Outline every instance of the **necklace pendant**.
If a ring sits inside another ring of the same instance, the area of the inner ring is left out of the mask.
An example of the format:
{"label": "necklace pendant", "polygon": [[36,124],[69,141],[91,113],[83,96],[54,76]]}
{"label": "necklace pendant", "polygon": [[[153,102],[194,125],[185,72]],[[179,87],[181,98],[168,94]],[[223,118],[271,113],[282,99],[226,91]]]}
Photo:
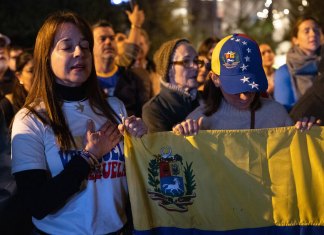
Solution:
{"label": "necklace pendant", "polygon": [[77,105],[75,105],[76,110],[80,111],[82,113],[84,110],[84,105],[80,102],[79,101]]}

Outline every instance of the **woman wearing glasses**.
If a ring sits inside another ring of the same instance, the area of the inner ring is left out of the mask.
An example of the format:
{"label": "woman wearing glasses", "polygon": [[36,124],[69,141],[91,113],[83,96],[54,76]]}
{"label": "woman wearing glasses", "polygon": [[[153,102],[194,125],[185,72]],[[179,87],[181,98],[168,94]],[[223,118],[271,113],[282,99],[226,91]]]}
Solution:
{"label": "woman wearing glasses", "polygon": [[203,66],[204,62],[198,59],[197,52],[187,39],[175,39],[164,43],[157,51],[154,56],[157,72],[159,74],[161,87],[159,94],[154,97],[144,105],[142,117],[148,128],[149,132],[171,131],[174,125],[184,120],[186,116],[196,108],[199,104],[197,96],[197,89],[198,85],[197,80],[198,68]]}

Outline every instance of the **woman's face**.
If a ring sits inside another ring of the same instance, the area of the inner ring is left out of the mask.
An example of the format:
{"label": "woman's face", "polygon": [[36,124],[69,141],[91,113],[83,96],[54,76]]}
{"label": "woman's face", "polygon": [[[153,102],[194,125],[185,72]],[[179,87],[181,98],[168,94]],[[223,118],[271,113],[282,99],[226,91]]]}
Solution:
{"label": "woman's face", "polygon": [[301,50],[302,50],[308,55],[313,55],[320,45],[320,30],[317,24],[312,20],[306,20],[299,25],[298,30],[297,36],[293,40],[295,45],[299,46]]}
{"label": "woman's face", "polygon": [[19,81],[24,87],[27,92],[29,92],[30,89],[33,81],[33,74],[34,64],[33,60],[30,60],[23,68],[21,72],[16,72],[16,75],[19,80]]}
{"label": "woman's face", "polygon": [[169,71],[170,83],[176,85],[181,88],[188,91],[192,89],[196,89],[198,85],[197,81],[198,67],[197,61],[198,57],[196,52],[192,45],[185,43],[180,43],[175,50],[172,62],[182,62],[186,61],[190,65],[186,66],[179,64],[174,64]]}
{"label": "woman's face", "polygon": [[71,87],[75,87],[80,86],[87,80],[90,75],[92,67],[92,57],[89,46],[89,43],[81,33],[79,29],[72,23],[63,23],[58,29],[55,35],[54,42],[52,49],[51,48],[50,62],[52,70],[56,78],[56,82],[63,85]]}
{"label": "woman's face", "polygon": [[199,84],[203,84],[206,80],[208,78],[208,74],[210,71],[210,60],[209,60],[204,56],[199,56],[198,59],[204,61],[205,65],[199,68],[198,67],[198,72],[197,81]]}
{"label": "woman's face", "polygon": [[250,106],[254,99],[256,93],[254,92],[247,92],[236,94],[230,94],[226,93],[221,87],[221,90],[226,101],[231,105],[240,110],[249,110]]}
{"label": "woman's face", "polygon": [[274,63],[274,56],[275,56],[273,51],[269,45],[267,44],[260,44],[260,46],[259,46],[262,58],[263,67],[272,67]]}
{"label": "woman's face", "polygon": [[226,101],[228,103],[234,107],[240,110],[249,110],[250,108],[250,106],[253,101],[256,94],[255,92],[245,92],[236,94],[232,94],[225,92],[223,88],[222,89],[221,81],[218,75],[217,75],[212,72],[211,71],[210,76],[215,86],[220,88],[224,98]]}

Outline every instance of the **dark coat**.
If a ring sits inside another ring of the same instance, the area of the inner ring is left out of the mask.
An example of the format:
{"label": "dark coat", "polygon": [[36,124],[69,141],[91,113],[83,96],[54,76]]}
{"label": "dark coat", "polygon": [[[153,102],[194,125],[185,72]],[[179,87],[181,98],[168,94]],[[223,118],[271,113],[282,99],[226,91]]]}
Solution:
{"label": "dark coat", "polygon": [[13,86],[15,77],[13,73],[13,72],[10,71],[10,69],[7,69],[7,70],[2,78],[0,78],[0,96],[3,96],[7,94],[12,93]]}
{"label": "dark coat", "polygon": [[143,110],[142,116],[143,120],[147,126],[150,133],[157,132],[167,131],[171,131],[173,126],[178,123],[184,121],[188,114],[192,112],[195,108],[199,106],[198,99],[192,100],[191,97],[178,91],[171,90],[161,85],[161,90],[159,94],[154,97],[148,102],[144,105]]}
{"label": "dark coat", "polygon": [[313,116],[317,118],[315,119],[321,119],[322,121],[322,126],[324,123],[324,74],[322,74],[322,76],[314,82],[313,86],[306,91],[306,92],[298,101],[294,106],[290,113],[290,115],[294,121],[298,121],[301,118],[307,116],[305,117]]}
{"label": "dark coat", "polygon": [[145,85],[141,77],[140,77],[130,69],[127,69],[123,67],[120,67],[120,76],[117,83],[114,94],[118,98],[123,101],[127,111],[128,116],[134,115],[138,117],[142,117],[142,108],[145,103],[149,100],[150,96],[150,92]]}

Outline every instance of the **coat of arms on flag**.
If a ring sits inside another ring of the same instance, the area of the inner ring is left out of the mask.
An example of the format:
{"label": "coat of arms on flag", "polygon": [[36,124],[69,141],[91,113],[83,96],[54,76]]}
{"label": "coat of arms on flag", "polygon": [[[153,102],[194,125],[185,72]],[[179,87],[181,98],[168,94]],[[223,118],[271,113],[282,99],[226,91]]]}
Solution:
{"label": "coat of arms on flag", "polygon": [[151,199],[159,201],[159,205],[167,210],[171,211],[186,212],[188,209],[188,205],[193,204],[193,200],[196,196],[194,191],[196,187],[195,180],[195,176],[192,167],[192,163],[184,162],[182,157],[178,154],[172,155],[172,151],[170,147],[162,147],[160,153],[161,154],[153,155],[154,159],[150,160],[148,171],[148,182],[151,187],[148,191],[148,193]]}

